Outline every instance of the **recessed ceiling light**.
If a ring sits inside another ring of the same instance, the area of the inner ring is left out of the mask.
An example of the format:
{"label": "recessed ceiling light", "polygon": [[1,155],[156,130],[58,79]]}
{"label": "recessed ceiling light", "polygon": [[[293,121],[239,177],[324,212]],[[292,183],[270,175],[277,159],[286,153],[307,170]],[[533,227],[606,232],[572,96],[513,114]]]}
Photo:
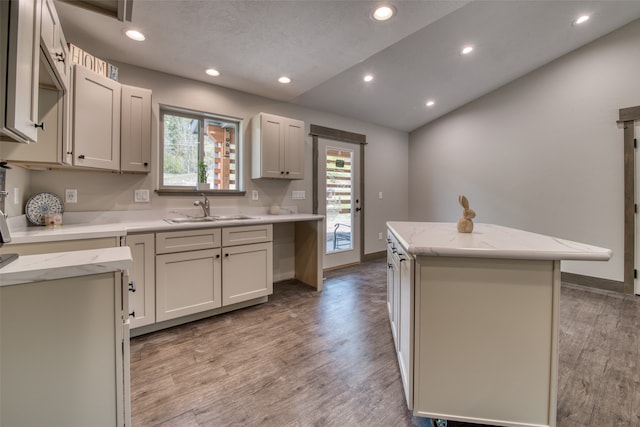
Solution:
{"label": "recessed ceiling light", "polygon": [[373,75],[369,74],[368,74],[364,76],[363,80],[366,82],[370,82],[374,79]]}
{"label": "recessed ceiling light", "polygon": [[373,11],[371,16],[374,20],[381,21],[385,21],[391,18],[395,15],[396,11],[392,5],[387,4],[383,4],[377,6]]}
{"label": "recessed ceiling light", "polygon": [[459,52],[463,55],[466,55],[472,52],[474,48],[471,46],[466,46]]}
{"label": "recessed ceiling light", "polygon": [[146,38],[144,34],[136,30],[127,30],[125,33],[126,36],[133,40],[138,41],[144,41]]}
{"label": "recessed ceiling light", "polygon": [[426,102],[426,106],[429,107],[431,107],[435,105],[435,102],[432,100],[430,100]]}
{"label": "recessed ceiling light", "polygon": [[283,84],[287,84],[291,82],[291,79],[289,77],[283,76],[279,78],[278,81]]}
{"label": "recessed ceiling light", "polygon": [[206,73],[207,74],[211,76],[219,76],[220,74],[221,73],[217,70],[213,68],[210,68],[205,71]]}
{"label": "recessed ceiling light", "polygon": [[573,21],[573,25],[579,25],[584,23],[590,19],[590,16],[588,15],[582,15],[575,20]]}

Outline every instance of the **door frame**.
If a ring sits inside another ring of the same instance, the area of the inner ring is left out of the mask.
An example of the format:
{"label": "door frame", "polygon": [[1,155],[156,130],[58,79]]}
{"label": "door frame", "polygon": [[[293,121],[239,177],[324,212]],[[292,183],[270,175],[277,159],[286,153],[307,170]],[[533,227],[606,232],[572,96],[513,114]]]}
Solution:
{"label": "door frame", "polygon": [[310,124],[310,135],[312,136],[313,152],[313,210],[313,214],[318,214],[318,200],[319,192],[318,169],[319,150],[318,147],[318,138],[355,144],[360,146],[360,172],[359,174],[360,184],[359,188],[361,205],[360,218],[359,235],[360,244],[359,263],[364,259],[364,227],[366,210],[365,207],[365,157],[366,135]]}
{"label": "door frame", "polygon": [[635,121],[640,119],[640,106],[619,109],[619,119],[617,123],[622,125],[624,132],[624,144],[623,148],[624,158],[624,255],[623,292],[629,294],[633,294],[636,271],[635,262],[636,219],[635,180],[636,171],[635,164]]}

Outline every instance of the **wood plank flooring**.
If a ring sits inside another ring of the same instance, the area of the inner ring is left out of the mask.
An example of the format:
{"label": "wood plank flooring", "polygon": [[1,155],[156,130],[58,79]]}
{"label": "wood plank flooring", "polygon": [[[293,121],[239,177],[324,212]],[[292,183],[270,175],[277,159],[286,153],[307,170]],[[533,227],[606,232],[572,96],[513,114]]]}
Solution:
{"label": "wood plank flooring", "polygon": [[[430,426],[430,420],[413,417],[407,409],[397,365],[386,309],[386,264],[384,260],[377,260],[327,273],[324,292],[318,293],[295,281],[277,283],[268,303],[135,338],[131,340],[132,400],[132,421],[134,426],[190,427],[239,426]],[[640,298],[563,284],[561,298],[558,426],[640,426]],[[451,427],[471,424],[448,422]]]}

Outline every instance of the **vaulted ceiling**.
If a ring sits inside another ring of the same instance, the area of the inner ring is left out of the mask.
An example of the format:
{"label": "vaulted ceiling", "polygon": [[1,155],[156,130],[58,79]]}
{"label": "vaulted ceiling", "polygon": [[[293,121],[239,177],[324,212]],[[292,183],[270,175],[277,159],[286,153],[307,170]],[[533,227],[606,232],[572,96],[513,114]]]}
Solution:
{"label": "vaulted ceiling", "polygon": [[[129,8],[130,21],[80,7],[72,0],[55,0],[67,40],[103,59],[131,64],[366,121],[401,130],[410,131],[640,17],[640,1],[485,0],[465,1],[395,0],[384,2],[396,8],[396,16],[379,23],[371,18],[373,7],[383,2],[354,0],[253,0],[138,0],[125,2]],[[136,42],[123,36],[126,29],[137,29],[146,35],[146,41]],[[572,24],[577,16],[590,15],[589,21],[579,25]],[[215,78],[204,73],[207,68],[216,68],[221,74]],[[465,45],[475,49],[468,56],[459,53]],[[113,11],[113,0],[91,0],[94,4],[107,3]],[[280,76],[288,76],[292,81],[286,85],[277,81]],[[374,77],[368,83],[362,79],[367,73]],[[429,99],[435,103],[429,107],[425,106]]]}

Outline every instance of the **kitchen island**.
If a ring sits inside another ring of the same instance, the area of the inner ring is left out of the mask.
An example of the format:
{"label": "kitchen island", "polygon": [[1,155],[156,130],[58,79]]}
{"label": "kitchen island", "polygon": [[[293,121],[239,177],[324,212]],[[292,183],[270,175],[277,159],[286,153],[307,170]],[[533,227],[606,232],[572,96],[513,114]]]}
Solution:
{"label": "kitchen island", "polygon": [[417,416],[504,426],[556,426],[558,349],[558,316],[560,289],[560,260],[608,260],[613,253],[607,249],[490,224],[476,224],[473,233],[458,233],[454,223],[388,222],[388,306],[391,326],[408,407]]}
{"label": "kitchen island", "polygon": [[133,265],[129,247],[119,247],[93,250],[23,256],[0,270],[0,426],[50,426],[54,427],[115,426],[130,426],[129,372],[128,283],[126,271]]}

